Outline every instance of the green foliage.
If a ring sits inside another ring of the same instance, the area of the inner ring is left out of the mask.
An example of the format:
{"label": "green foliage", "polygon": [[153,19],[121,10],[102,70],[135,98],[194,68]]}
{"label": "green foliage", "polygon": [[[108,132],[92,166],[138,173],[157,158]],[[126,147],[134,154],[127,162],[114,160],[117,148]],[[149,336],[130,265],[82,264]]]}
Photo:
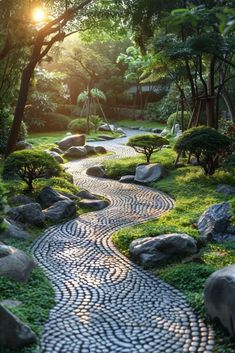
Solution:
{"label": "green foliage", "polygon": [[[85,118],[79,118],[71,121],[68,126],[68,130],[74,133],[87,133],[87,119]],[[92,123],[91,126],[92,128]]]}
{"label": "green foliage", "polygon": [[94,127],[94,132],[97,133],[99,127],[102,125],[103,121],[101,117],[97,115],[93,115],[91,116],[90,117],[90,124],[91,122],[93,129]]}
{"label": "green foliage", "polygon": [[224,162],[222,166],[223,166],[224,170],[228,171],[234,175],[235,173],[235,154],[233,154],[229,156]]}
{"label": "green foliage", "polygon": [[28,186],[29,190],[33,190],[33,180],[41,178],[47,178],[58,175],[61,170],[60,165],[56,162],[54,158],[45,152],[34,150],[24,150],[12,153],[5,161],[3,171],[3,175],[4,179],[14,178],[18,177],[24,181]]}
{"label": "green foliage", "polygon": [[[172,128],[174,124],[179,124],[182,130],[181,113],[181,111],[179,111],[178,114],[175,112],[170,115],[167,120],[167,125],[169,129],[173,129]],[[184,120],[183,118],[184,129],[186,128],[187,130],[188,125],[190,120],[191,114],[190,112],[184,111]]]}
{"label": "green foliage", "polygon": [[[13,115],[6,109],[1,109],[0,112],[0,153],[4,153],[7,143],[8,137],[10,132],[13,119]],[[21,140],[25,140],[27,136],[27,128],[24,122],[22,122],[18,139],[19,141]]]}
{"label": "green foliage", "polygon": [[51,131],[66,131],[71,120],[68,116],[58,113],[48,113],[43,119],[45,123],[43,130],[46,131],[50,132]]}
{"label": "green foliage", "polygon": [[192,128],[184,132],[177,140],[175,144],[174,148],[178,153],[185,152],[196,157],[198,162],[202,167],[204,169],[205,175],[214,175],[215,170],[219,168],[219,160],[223,155],[229,148],[231,144],[230,139],[226,136],[211,128],[200,126],[201,127]]}
{"label": "green foliage", "polygon": [[153,134],[145,134],[143,135],[139,135],[129,138],[127,145],[132,147],[134,148],[136,152],[145,154],[147,162],[149,164],[150,160],[152,153],[161,150],[161,149],[163,145],[167,145],[170,143],[166,139],[160,136]]}

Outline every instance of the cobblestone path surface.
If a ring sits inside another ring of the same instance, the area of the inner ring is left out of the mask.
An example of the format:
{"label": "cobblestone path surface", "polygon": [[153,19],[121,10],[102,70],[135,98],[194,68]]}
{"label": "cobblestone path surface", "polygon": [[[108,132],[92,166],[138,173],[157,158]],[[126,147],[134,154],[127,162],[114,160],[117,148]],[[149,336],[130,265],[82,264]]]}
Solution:
{"label": "cobblestone path surface", "polygon": [[173,200],[165,194],[140,186],[124,184],[106,179],[92,178],[86,175],[85,170],[90,166],[98,164],[105,159],[127,156],[132,157],[135,153],[127,147],[108,144],[109,148],[116,152],[117,156],[112,155],[69,163],[69,172],[73,174],[77,185],[97,194],[107,197],[110,201],[110,206],[104,210],[83,215],[77,219],[62,225],[52,227],[33,245],[32,252],[37,262],[41,266],[52,283],[55,290],[56,300],[56,305],[51,312],[43,332],[40,345],[40,353],[156,353],[213,352],[213,332],[194,313],[183,297],[178,291],[154,276],[135,265],[116,250],[111,241],[111,236],[114,231],[126,226],[139,223],[149,219],[159,217],[174,206]]}

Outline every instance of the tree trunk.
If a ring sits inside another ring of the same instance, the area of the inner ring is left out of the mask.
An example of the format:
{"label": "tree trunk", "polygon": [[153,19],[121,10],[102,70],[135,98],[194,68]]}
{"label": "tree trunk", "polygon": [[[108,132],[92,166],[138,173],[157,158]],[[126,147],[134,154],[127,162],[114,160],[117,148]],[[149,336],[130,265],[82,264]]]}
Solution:
{"label": "tree trunk", "polygon": [[215,101],[214,97],[208,97],[206,100],[206,108],[207,126],[209,127],[216,128],[215,110]]}
{"label": "tree trunk", "polygon": [[7,156],[14,151],[18,138],[23,117],[25,107],[27,100],[30,82],[30,80],[34,71],[35,66],[31,63],[30,62],[25,68],[22,73],[21,82],[18,100],[17,105],[15,111],[14,118],[9,136],[5,156]]}

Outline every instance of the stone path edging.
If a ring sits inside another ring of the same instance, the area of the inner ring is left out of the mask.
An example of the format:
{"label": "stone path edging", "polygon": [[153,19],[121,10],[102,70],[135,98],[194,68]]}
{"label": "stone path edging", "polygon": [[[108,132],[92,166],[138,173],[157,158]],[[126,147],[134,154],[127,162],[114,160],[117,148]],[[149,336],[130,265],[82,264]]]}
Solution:
{"label": "stone path edging", "polygon": [[69,163],[69,172],[73,174],[76,184],[87,189],[91,192],[107,197],[111,201],[110,206],[103,210],[83,215],[77,219],[58,226],[51,227],[32,247],[33,254],[37,262],[44,270],[55,290],[56,300],[56,306],[51,310],[49,318],[44,328],[40,346],[40,353],[178,353],[195,352],[212,353],[214,343],[212,330],[205,325],[203,321],[196,316],[180,292],[148,272],[143,270],[119,253],[112,243],[111,236],[114,231],[124,227],[140,223],[160,216],[169,210],[174,206],[174,202],[169,196],[142,186],[124,184],[106,179],[92,178],[87,176],[85,172],[87,168],[104,160],[126,156],[130,158],[135,154],[132,149],[124,146],[117,146],[114,141],[110,147],[118,156],[111,155]]}

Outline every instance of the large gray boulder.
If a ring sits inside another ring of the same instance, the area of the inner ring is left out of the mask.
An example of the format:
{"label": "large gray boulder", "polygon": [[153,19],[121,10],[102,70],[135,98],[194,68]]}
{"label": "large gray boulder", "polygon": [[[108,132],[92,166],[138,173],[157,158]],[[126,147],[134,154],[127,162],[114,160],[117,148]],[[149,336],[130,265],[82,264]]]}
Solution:
{"label": "large gray boulder", "polygon": [[14,315],[4,307],[0,304],[0,348],[13,348],[11,349],[23,347],[31,344],[35,344],[37,342],[36,335],[32,332],[30,328],[24,324]]}
{"label": "large gray boulder", "polygon": [[216,238],[216,235],[222,233],[226,233],[226,232],[229,225],[230,216],[231,218],[230,206],[228,202],[224,202],[222,203],[213,205],[202,214],[199,219],[197,224],[199,232],[204,236],[208,237],[207,238],[212,240],[212,239]]}
{"label": "large gray boulder", "polygon": [[95,195],[86,190],[82,190],[75,196],[77,196],[82,199],[96,200],[98,198]]}
{"label": "large gray boulder", "polygon": [[160,235],[156,237],[141,238],[136,240],[132,241],[129,248],[130,254],[133,259],[144,267],[148,268],[149,267],[161,265],[161,264],[170,259],[174,258],[178,256],[185,256],[197,253],[197,244],[195,239],[186,234],[180,234],[174,233],[172,234]]}
{"label": "large gray boulder", "polygon": [[78,158],[83,158],[87,156],[87,151],[85,147],[71,147],[64,153],[64,157],[67,158],[77,159]]}
{"label": "large gray boulder", "polygon": [[38,199],[42,206],[46,208],[50,207],[51,206],[58,201],[69,200],[69,198],[63,195],[49,186],[47,186],[42,189],[38,196]]}
{"label": "large gray boulder", "polygon": [[24,252],[13,247],[2,244],[0,244],[0,276],[8,278],[13,279],[20,282],[26,282],[35,266],[35,264],[31,258],[27,256]]}
{"label": "large gray boulder", "polygon": [[95,153],[99,154],[103,154],[107,153],[107,150],[102,146],[96,146],[95,149]]}
{"label": "large gray boulder", "polygon": [[74,201],[70,200],[63,200],[55,203],[50,207],[43,211],[43,212],[45,216],[46,220],[54,222],[62,221],[63,219],[75,216],[76,214],[77,209],[76,204]]}
{"label": "large gray boulder", "polygon": [[227,195],[235,195],[235,186],[230,185],[226,184],[219,184],[217,187],[217,191],[220,193]]}
{"label": "large gray boulder", "polygon": [[224,268],[213,273],[208,279],[205,284],[204,297],[205,307],[207,312],[211,319],[218,319],[222,325],[226,328],[231,336],[235,339],[235,264]]}
{"label": "large gray boulder", "polygon": [[83,200],[79,201],[79,205],[81,206],[90,208],[91,207],[96,209],[99,210],[106,208],[109,204],[107,201],[101,200],[97,200],[81,199]]}
{"label": "large gray boulder", "polygon": [[45,151],[45,152],[53,157],[59,164],[63,164],[64,162],[64,161],[61,155],[58,153],[54,151],[48,150]]}
{"label": "large gray boulder", "polygon": [[45,221],[45,217],[42,211],[40,204],[36,203],[30,203],[32,204],[23,205],[13,208],[10,209],[7,213],[8,216],[13,220],[17,222],[29,224],[37,226],[41,226],[43,225]]}
{"label": "large gray boulder", "polygon": [[98,165],[96,166],[95,166],[88,168],[86,172],[87,174],[87,175],[95,177],[101,177],[101,178],[106,176],[106,174],[103,166],[99,165]]}
{"label": "large gray boulder", "polygon": [[29,204],[34,202],[35,201],[31,198],[27,196],[22,194],[23,195],[16,195],[11,197],[8,201],[10,205],[15,206],[24,205]]}
{"label": "large gray boulder", "polygon": [[85,144],[86,139],[85,135],[70,135],[72,136],[67,136],[57,143],[60,149],[64,151],[69,149],[70,147],[77,146],[84,146]]}
{"label": "large gray boulder", "polygon": [[31,238],[31,235],[27,232],[22,229],[15,224],[13,223],[11,223],[6,219],[5,218],[3,222],[4,228],[2,232],[0,232],[0,239],[13,239],[11,238],[20,239],[25,239],[27,240]]}
{"label": "large gray boulder", "polygon": [[115,126],[111,124],[104,124],[100,126],[98,130],[101,131],[113,132],[115,130]]}
{"label": "large gray boulder", "polygon": [[141,165],[136,168],[135,181],[135,182],[144,183],[144,184],[147,183],[153,182],[159,180],[167,175],[167,171],[166,170],[161,164],[157,163],[158,164],[153,164]]}
{"label": "large gray boulder", "polygon": [[33,148],[33,145],[25,141],[20,141],[16,143],[15,150],[18,151],[18,150],[31,149]]}
{"label": "large gray boulder", "polygon": [[96,154],[95,147],[96,146],[86,145],[84,146],[88,155]]}

